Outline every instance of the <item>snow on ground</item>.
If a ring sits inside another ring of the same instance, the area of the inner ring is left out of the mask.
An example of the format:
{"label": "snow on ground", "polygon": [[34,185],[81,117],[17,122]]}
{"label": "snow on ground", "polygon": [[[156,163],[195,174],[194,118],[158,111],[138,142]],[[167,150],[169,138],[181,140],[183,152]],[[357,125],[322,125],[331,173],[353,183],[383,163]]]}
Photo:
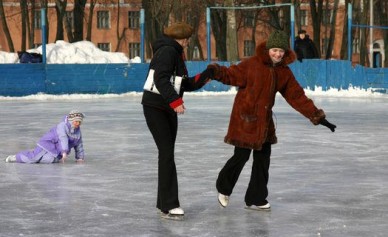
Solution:
{"label": "snow on ground", "polygon": [[[131,60],[123,53],[119,52],[107,52],[102,50],[95,46],[92,42],[88,41],[82,41],[73,43],[69,43],[64,41],[58,41],[55,43],[47,44],[46,46],[47,64],[82,64],[105,63],[128,63],[133,62],[135,63],[140,61],[139,57]],[[17,53],[12,53],[8,52],[0,51],[0,63],[18,63],[19,61]],[[32,53],[37,53],[42,54],[42,46],[35,49],[30,49],[26,51]]]}
{"label": "snow on ground", "polygon": [[[138,96],[143,94],[140,92],[128,92],[121,94],[75,94],[53,95],[46,94],[42,93],[38,93],[38,94],[19,97],[0,96],[0,101],[25,100],[78,100],[82,99],[89,100],[87,99],[110,98],[114,98],[132,96]],[[348,98],[388,98],[388,94],[384,93],[380,93],[374,92],[370,89],[367,90],[358,88],[350,88],[347,90],[330,89],[326,91],[322,90],[319,86],[314,89],[315,90],[305,89],[306,95],[309,97],[324,97],[333,98],[337,97]],[[233,86],[229,91],[215,92],[204,91],[198,92],[187,92],[184,94],[189,94],[195,96],[211,96],[232,94],[236,94],[236,90]],[[277,96],[280,96],[279,92]]]}
{"label": "snow on ground", "polygon": [[[130,60],[124,53],[118,52],[110,52],[102,51],[91,42],[89,41],[82,41],[73,43],[69,43],[64,41],[58,41],[55,43],[47,44],[46,46],[47,64],[73,64],[114,63],[141,63],[140,57],[136,57]],[[309,96],[349,97],[375,97],[388,96],[387,94],[376,93],[370,89],[350,88],[346,90],[339,90],[334,88],[326,91],[319,87],[312,90],[307,88],[306,93]],[[0,100],[31,100],[70,99],[86,99],[100,97],[110,97],[123,96],[134,93],[132,92],[121,95],[114,95],[110,94],[106,95],[87,95],[83,94],[61,95],[52,95],[40,94],[21,97],[6,97],[0,96]],[[15,53],[0,51],[0,63],[6,64],[9,63],[19,63],[18,55]],[[231,93],[236,93],[236,91],[233,87],[229,92],[193,92],[193,94],[200,95],[207,95]],[[42,54],[42,48],[41,46],[35,49],[26,50],[31,53],[38,53]]]}

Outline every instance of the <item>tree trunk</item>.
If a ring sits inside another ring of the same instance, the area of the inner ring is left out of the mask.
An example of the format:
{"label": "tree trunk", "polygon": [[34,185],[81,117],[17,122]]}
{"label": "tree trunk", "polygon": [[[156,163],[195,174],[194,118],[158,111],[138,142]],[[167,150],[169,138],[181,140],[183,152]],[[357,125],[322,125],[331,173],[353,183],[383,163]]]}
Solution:
{"label": "tree trunk", "polygon": [[55,8],[57,15],[57,26],[56,37],[55,41],[60,40],[64,40],[64,35],[63,20],[66,13],[66,9],[67,1],[64,1],[56,0],[55,4]]}
{"label": "tree trunk", "polygon": [[5,15],[3,6],[3,2],[4,1],[0,0],[0,18],[3,30],[7,40],[8,47],[10,52],[14,52],[15,51],[13,43],[8,26],[7,24]]}
{"label": "tree trunk", "polygon": [[[226,10],[227,14],[227,24],[226,31],[227,39],[226,37],[227,56],[227,60],[231,62],[236,62],[239,60],[238,57],[238,51],[237,30],[237,25],[236,21],[235,10]],[[225,5],[230,7],[234,6],[233,1],[234,0],[225,0]]]}
{"label": "tree trunk", "polygon": [[216,56],[218,56],[218,60],[221,61],[227,61],[226,36],[226,14],[224,10],[212,10],[210,16],[211,14],[211,26],[216,43]]}
{"label": "tree trunk", "polygon": [[312,20],[313,30],[313,35],[314,39],[313,40],[315,45],[316,45],[318,52],[319,55],[321,55],[320,38],[321,27],[323,6],[323,0],[318,0],[318,2],[317,4],[315,0],[310,0],[310,7]]}
{"label": "tree trunk", "polygon": [[[384,13],[384,12],[388,12],[388,4],[383,5],[382,2],[383,1],[377,1],[374,9],[376,10],[376,15],[375,13],[376,18],[375,19],[378,24],[382,26],[387,26],[388,24],[388,19]],[[382,30],[382,32],[383,40],[385,48],[384,52],[385,56],[385,61],[383,67],[388,67],[388,29]],[[386,7],[384,10],[384,6]]]}
{"label": "tree trunk", "polygon": [[299,31],[300,30],[302,29],[301,22],[300,4],[300,0],[293,0],[293,2],[295,9],[295,21],[296,27]]}
{"label": "tree trunk", "polygon": [[87,28],[87,32],[86,39],[87,41],[91,41],[92,37],[92,26],[94,13],[94,9],[96,4],[96,0],[92,0],[90,1],[89,14]]}
{"label": "tree trunk", "polygon": [[[29,16],[30,16],[28,8],[27,9],[27,16],[26,20],[27,28],[27,47],[31,49],[32,48],[34,47],[34,35],[31,29],[33,28],[31,22],[33,22],[33,21],[32,19],[31,21]],[[31,13],[32,15],[35,11],[35,2],[36,1],[32,0],[30,2],[31,9]],[[31,18],[33,19],[35,18]]]}
{"label": "tree trunk", "polygon": [[27,2],[25,1],[20,1],[21,15],[21,28],[22,32],[21,39],[21,51],[26,51],[27,35],[27,26],[26,21],[27,23],[28,15]]}
{"label": "tree trunk", "polygon": [[[351,0],[345,0],[345,10],[343,18],[344,25],[343,28],[343,36],[340,53],[340,59],[348,59],[348,44],[352,44],[352,42],[348,42],[348,33],[352,34],[350,33],[352,32],[348,32],[348,4],[349,4]],[[353,39],[353,36],[350,38]]]}
{"label": "tree trunk", "polygon": [[163,28],[168,25],[168,22],[172,7],[173,0],[169,1],[151,0],[142,0],[142,5],[145,12],[145,26],[146,32],[145,30],[146,46],[146,54],[152,57],[152,50],[151,46],[154,41],[158,38],[162,36],[163,32]]}
{"label": "tree trunk", "polygon": [[115,51],[116,53],[120,47],[121,42],[125,37],[125,27],[123,30],[121,36],[120,35],[120,31],[119,33],[120,29],[120,0],[117,4],[117,12],[116,29],[116,33],[117,45]]}
{"label": "tree trunk", "polygon": [[256,31],[258,20],[259,11],[256,11],[254,14],[254,23],[252,27],[252,36],[251,41],[253,42],[254,46],[254,50],[253,55],[255,55],[256,43]]}
{"label": "tree trunk", "polygon": [[[368,35],[367,30],[366,28],[361,28],[360,30],[361,34],[361,38],[360,43],[361,47],[360,52],[360,64],[364,66],[367,66],[368,58],[368,50],[367,39]],[[361,15],[361,24],[366,25],[368,24],[368,19],[369,15],[368,14],[369,4],[369,0],[364,0],[363,11]]]}
{"label": "tree trunk", "polygon": [[335,35],[336,29],[335,31],[336,25],[336,20],[338,8],[339,0],[335,0],[334,5],[333,13],[331,22],[330,23],[330,33],[328,45],[326,55],[326,59],[328,59],[332,58],[332,52],[334,43]]}
{"label": "tree trunk", "polygon": [[76,42],[84,40],[83,35],[84,15],[84,11],[87,0],[76,0],[74,4],[74,37],[73,42]]}

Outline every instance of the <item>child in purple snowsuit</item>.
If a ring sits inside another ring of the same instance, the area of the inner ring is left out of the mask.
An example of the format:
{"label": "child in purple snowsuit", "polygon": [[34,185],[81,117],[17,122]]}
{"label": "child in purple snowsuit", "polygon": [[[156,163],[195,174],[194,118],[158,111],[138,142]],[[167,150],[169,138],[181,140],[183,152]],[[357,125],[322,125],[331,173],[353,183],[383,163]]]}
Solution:
{"label": "child in purple snowsuit", "polygon": [[81,131],[80,126],[84,118],[84,114],[76,110],[72,110],[61,122],[47,132],[39,141],[36,148],[33,150],[24,151],[20,152],[15,155],[8,156],[5,161],[7,162],[26,163],[44,163],[46,164],[59,162],[64,163],[72,148],[75,150],[75,158],[77,162],[84,162],[84,152]]}

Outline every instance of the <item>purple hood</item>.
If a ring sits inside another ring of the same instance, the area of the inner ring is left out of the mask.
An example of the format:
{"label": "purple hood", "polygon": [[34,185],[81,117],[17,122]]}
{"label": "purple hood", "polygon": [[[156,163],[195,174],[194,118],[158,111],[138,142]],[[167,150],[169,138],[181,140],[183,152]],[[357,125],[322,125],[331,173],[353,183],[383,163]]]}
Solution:
{"label": "purple hood", "polygon": [[74,148],[75,152],[75,159],[84,159],[84,152],[82,138],[81,129],[79,128],[75,129],[71,127],[71,125],[66,116],[65,116],[62,121],[54,127],[49,130],[38,142],[38,146],[50,153],[56,157],[65,152],[69,154],[71,149]]}

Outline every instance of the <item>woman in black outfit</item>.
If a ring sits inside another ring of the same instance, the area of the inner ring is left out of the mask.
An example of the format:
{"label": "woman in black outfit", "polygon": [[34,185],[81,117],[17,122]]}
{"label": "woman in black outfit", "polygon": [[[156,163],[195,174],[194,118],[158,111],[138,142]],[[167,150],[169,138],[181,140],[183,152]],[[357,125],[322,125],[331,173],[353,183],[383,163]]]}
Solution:
{"label": "woman in black outfit", "polygon": [[[152,135],[158,149],[158,181],[157,202],[156,206],[161,212],[163,218],[174,219],[183,219],[184,212],[180,205],[178,197],[178,185],[176,167],[174,159],[174,150],[177,133],[178,123],[177,114],[183,114],[185,110],[184,103],[182,98],[184,91],[193,91],[199,89],[208,82],[211,77],[212,70],[207,70],[193,77],[188,77],[188,73],[184,61],[184,50],[193,32],[193,28],[185,23],[176,23],[164,29],[164,35],[153,43],[153,55],[149,68],[149,78],[153,73],[153,83],[151,88],[145,87],[142,100],[143,110],[147,125]],[[171,76],[178,76],[183,77],[179,92],[178,93],[171,82]],[[155,86],[158,92],[155,92]]]}

